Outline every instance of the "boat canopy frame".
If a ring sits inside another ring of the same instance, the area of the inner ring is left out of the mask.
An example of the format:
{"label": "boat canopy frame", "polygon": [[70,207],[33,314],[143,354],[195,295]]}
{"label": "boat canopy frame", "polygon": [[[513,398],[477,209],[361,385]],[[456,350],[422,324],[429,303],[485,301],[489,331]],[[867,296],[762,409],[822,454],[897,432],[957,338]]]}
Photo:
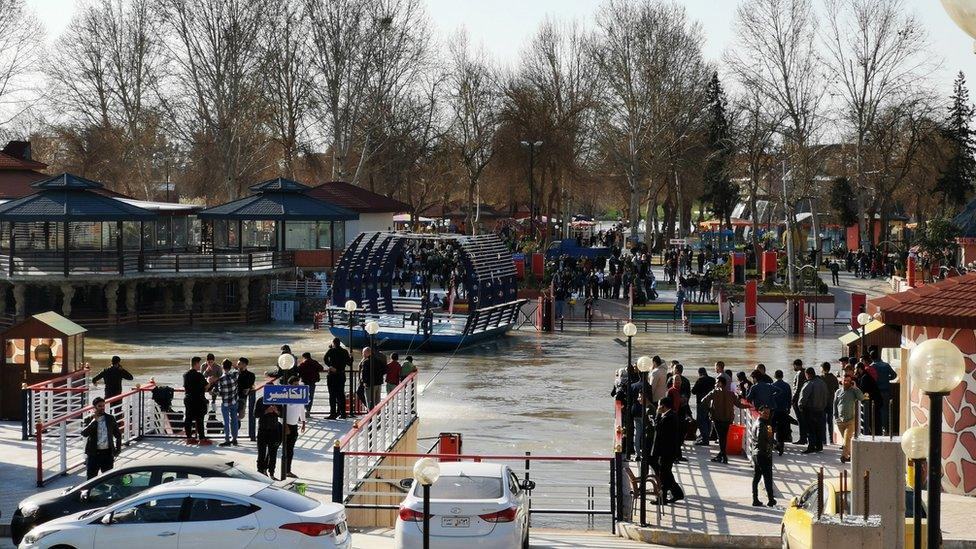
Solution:
{"label": "boat canopy frame", "polygon": [[511,252],[496,234],[477,235],[433,234],[382,231],[362,233],[347,247],[336,266],[333,288],[333,305],[340,307],[348,300],[354,300],[361,308],[374,313],[394,313],[393,291],[394,293],[393,274],[399,259],[403,256],[408,242],[417,240],[451,242],[457,251],[464,270],[463,284],[467,293],[469,312],[518,300],[516,271]]}

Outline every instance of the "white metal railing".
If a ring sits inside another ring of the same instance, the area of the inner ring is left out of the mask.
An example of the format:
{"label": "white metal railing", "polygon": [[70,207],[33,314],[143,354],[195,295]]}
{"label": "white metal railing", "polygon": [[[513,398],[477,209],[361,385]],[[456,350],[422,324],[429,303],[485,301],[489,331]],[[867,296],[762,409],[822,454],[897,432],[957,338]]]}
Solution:
{"label": "white metal railing", "polygon": [[88,398],[90,375],[90,369],[84,368],[71,373],[24,387],[22,394],[23,407],[22,420],[22,440],[28,440],[34,433],[35,426],[39,423],[47,423],[56,418],[72,413],[85,407],[88,403]]}
{"label": "white metal railing", "polygon": [[417,416],[417,373],[412,373],[387,395],[376,407],[355,423],[353,429],[340,440],[336,447],[333,469],[336,474],[333,483],[334,498],[343,499],[342,494],[347,499],[352,496],[355,490],[372,472],[383,457],[372,455],[360,455],[344,456],[345,452],[362,453],[375,453],[388,452],[415,420]]}
{"label": "white metal railing", "polygon": [[272,281],[271,294],[289,294],[319,296],[323,297],[329,294],[329,283],[318,280],[310,279],[292,281],[276,279]]}
{"label": "white metal railing", "polygon": [[[86,459],[85,448],[87,440],[81,433],[91,419],[94,407],[90,405],[46,422],[38,422],[35,427],[37,485],[42,486],[51,479],[66,474],[71,470],[84,464]],[[142,426],[146,423],[144,400],[154,384],[150,382],[149,386],[139,387],[106,400],[106,410],[116,417],[122,437],[122,443],[126,445],[139,438]]]}

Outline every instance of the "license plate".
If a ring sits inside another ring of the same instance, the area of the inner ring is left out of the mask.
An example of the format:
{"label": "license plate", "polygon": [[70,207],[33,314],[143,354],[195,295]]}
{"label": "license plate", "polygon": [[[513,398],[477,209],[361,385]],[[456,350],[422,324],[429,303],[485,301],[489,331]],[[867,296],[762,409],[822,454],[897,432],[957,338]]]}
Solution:
{"label": "license plate", "polygon": [[441,517],[441,526],[445,528],[468,528],[470,525],[470,517]]}

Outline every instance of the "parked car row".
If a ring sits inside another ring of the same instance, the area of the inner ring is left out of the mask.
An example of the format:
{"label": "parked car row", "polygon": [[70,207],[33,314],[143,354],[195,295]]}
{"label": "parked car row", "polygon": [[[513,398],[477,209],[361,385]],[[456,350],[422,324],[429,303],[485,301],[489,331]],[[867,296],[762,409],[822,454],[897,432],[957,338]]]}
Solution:
{"label": "parked car row", "polygon": [[[271,484],[269,478],[220,458],[200,457],[191,464],[175,459],[142,460],[113,470],[73,487],[36,494],[21,501],[11,520],[12,539],[22,549],[80,549],[121,546],[185,549],[306,547],[346,549],[353,545],[342,504],[322,502]],[[440,477],[430,488],[430,547],[452,549],[465,545],[491,549],[528,548],[529,539],[529,511],[527,493],[535,484],[521,481],[509,467],[496,463],[442,463]],[[402,484],[407,493],[401,505],[395,527],[395,547],[402,549],[422,547],[424,514],[422,488],[405,479]]]}

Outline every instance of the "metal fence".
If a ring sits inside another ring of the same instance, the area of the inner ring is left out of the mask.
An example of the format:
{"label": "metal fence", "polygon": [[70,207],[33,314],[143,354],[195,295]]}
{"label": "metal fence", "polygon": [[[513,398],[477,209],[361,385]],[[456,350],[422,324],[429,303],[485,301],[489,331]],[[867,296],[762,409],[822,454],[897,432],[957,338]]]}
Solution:
{"label": "metal fence", "polygon": [[72,413],[85,407],[88,401],[90,370],[86,368],[68,374],[27,386],[22,389],[22,439],[27,440],[34,435],[35,427],[38,423],[45,423],[62,416]]}
{"label": "metal fence", "polygon": [[417,418],[417,375],[415,371],[405,379],[374,408],[355,423],[353,429],[338,442],[334,450],[333,477],[333,501],[340,502],[348,501],[362,486],[364,482],[373,472],[383,456],[400,438]]}
{"label": "metal fence", "polygon": [[[531,480],[536,486],[527,492],[530,516],[546,516],[547,526],[566,528],[606,528],[615,533],[619,515],[618,496],[620,488],[621,461],[614,457],[578,456],[536,456],[527,451],[524,455],[492,455],[366,452],[344,452],[347,463],[356,460],[370,460],[379,464],[372,467],[373,476],[359,479],[346,495],[344,502],[349,509],[397,509],[406,492],[398,480],[412,478],[413,461],[426,456],[449,462],[465,461],[507,464],[514,473],[526,483]],[[351,502],[355,495],[389,503],[362,504]]]}

